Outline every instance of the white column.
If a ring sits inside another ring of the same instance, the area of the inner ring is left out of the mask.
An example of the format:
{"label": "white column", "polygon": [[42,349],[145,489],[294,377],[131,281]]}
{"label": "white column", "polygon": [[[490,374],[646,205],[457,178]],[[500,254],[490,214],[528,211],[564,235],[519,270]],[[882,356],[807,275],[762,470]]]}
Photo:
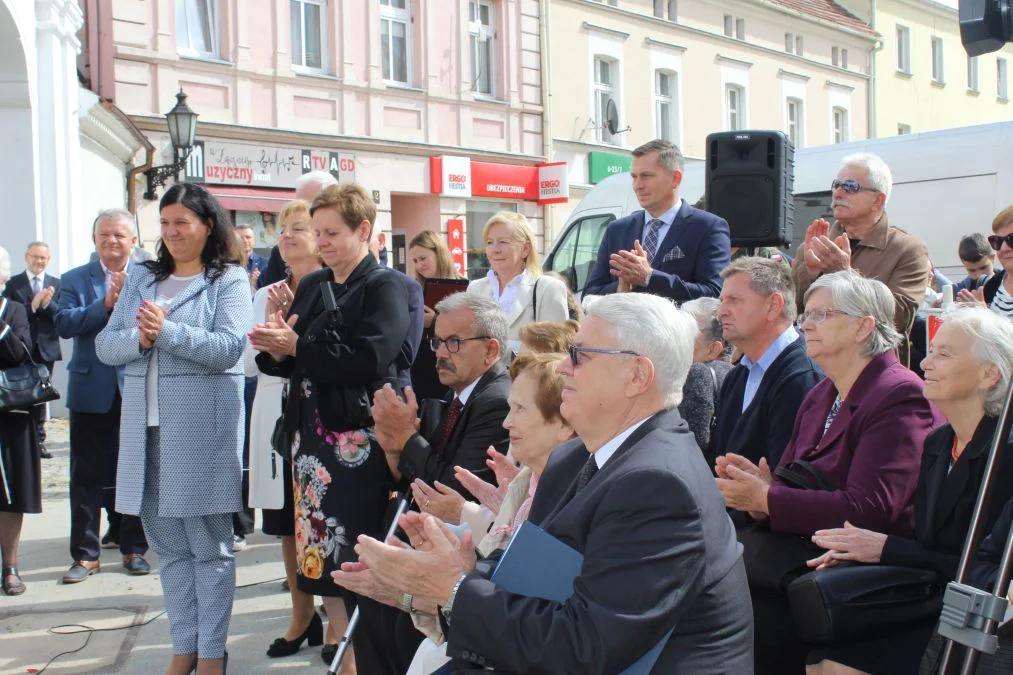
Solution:
{"label": "white column", "polygon": [[52,269],[62,271],[70,266],[70,252],[74,243],[74,230],[83,215],[76,212],[78,186],[75,181],[79,175],[79,138],[76,60],[82,48],[75,35],[83,24],[83,14],[73,0],[35,0],[38,69],[37,73],[38,149],[37,159],[40,179],[40,226],[39,238],[49,243],[53,254]]}

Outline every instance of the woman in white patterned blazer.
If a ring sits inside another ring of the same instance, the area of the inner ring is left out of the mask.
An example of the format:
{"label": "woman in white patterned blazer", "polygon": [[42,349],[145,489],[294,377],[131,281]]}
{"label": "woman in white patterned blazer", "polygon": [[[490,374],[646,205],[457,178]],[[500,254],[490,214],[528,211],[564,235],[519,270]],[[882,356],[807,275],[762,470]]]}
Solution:
{"label": "woman in white patterned blazer", "polygon": [[533,233],[525,216],[514,212],[502,211],[493,215],[485,225],[483,236],[490,269],[486,277],[474,280],[469,285],[466,291],[489,297],[498,303],[506,316],[509,329],[508,346],[515,355],[520,349],[519,331],[524,325],[538,321],[563,321],[570,318],[566,283],[553,277],[543,275]]}
{"label": "woman in white patterned blazer", "polygon": [[212,195],[199,186],[183,182],[168,189],[160,202],[161,236],[155,260],[139,265],[130,275],[107,325],[96,338],[96,354],[105,364],[125,367],[116,507],[118,512],[141,516],[148,540],[160,557],[162,581],[174,650],[166,675],[183,675],[195,669],[201,675],[217,675],[225,670],[227,655],[225,648],[235,585],[235,570],[232,549],[232,514],[243,508],[241,485],[244,420],[242,355],[252,317],[247,273],[234,262],[239,258],[228,216]]}

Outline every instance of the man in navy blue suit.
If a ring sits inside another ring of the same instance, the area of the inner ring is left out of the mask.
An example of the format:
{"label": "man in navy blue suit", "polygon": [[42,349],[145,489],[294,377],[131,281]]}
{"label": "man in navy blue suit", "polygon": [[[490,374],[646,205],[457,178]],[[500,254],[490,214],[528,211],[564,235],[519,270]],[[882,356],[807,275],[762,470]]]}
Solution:
{"label": "man in navy blue suit", "polygon": [[585,295],[603,295],[618,292],[640,291],[663,296],[681,302],[703,296],[718,296],[722,287],[721,271],[730,261],[730,237],[728,224],[724,219],[693,207],[680,198],[678,193],[683,174],[684,159],[678,147],[671,142],[656,139],[634,149],[631,173],[634,190],[643,209],[609,224],[585,289]]}

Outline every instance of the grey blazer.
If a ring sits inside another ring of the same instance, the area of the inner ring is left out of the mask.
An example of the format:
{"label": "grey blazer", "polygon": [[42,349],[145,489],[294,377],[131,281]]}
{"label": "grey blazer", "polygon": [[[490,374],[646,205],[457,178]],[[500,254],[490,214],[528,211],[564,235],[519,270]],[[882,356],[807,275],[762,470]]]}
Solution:
{"label": "grey blazer", "polygon": [[752,675],[753,669],[752,608],[739,545],[712,476],[692,436],[676,410],[670,408],[648,419],[629,437],[579,494],[573,469],[588,459],[587,449],[578,441],[555,448],[540,482],[530,516],[546,513],[539,524],[549,533],[583,553],[582,571],[574,581],[574,594],[564,603],[513,595],[478,575],[468,575],[457,592],[447,636],[449,656],[503,673],[598,675],[621,672],[674,629],[651,673],[658,675],[675,673]]}
{"label": "grey blazer", "polygon": [[153,272],[139,265],[130,275],[108,323],[95,340],[98,359],[111,366],[125,366],[118,469],[116,509],[122,513],[139,515],[144,492],[147,419],[146,384],[150,355],[157,354],[161,464],[158,504],[161,517],[187,517],[236,512],[243,508],[241,486],[244,421],[243,389],[245,378],[241,359],[252,322],[249,282],[245,270],[234,265],[212,283],[203,275],[192,281],[173,301],[153,351],[141,352],[135,315],[144,300],[154,300],[156,288]]}

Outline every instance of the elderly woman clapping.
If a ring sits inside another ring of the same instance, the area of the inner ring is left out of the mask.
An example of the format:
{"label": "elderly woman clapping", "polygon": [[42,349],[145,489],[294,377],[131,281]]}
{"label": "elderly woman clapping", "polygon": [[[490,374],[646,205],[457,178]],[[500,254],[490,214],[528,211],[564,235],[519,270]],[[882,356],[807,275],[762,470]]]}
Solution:
{"label": "elderly woman clapping", "polygon": [[[914,503],[915,530],[910,538],[851,526],[817,531],[811,539],[828,552],[809,562],[811,567],[828,567],[843,561],[900,565],[937,571],[942,585],[953,579],[978,495],[997,422],[1013,372],[1013,324],[980,306],[964,304],[945,314],[922,365],[925,375],[924,395],[942,411],[948,423],[933,432],[926,441]],[[862,672],[917,673],[919,662],[934,629],[935,618],[898,626],[896,631],[861,642],[831,645],[809,653],[810,673],[822,673],[839,664]],[[998,468],[992,496],[983,515],[985,532],[992,528],[1006,500],[1013,496],[1013,451],[1008,444],[997,456]]]}
{"label": "elderly woman clapping", "polygon": [[846,271],[820,276],[805,293],[805,312],[799,317],[809,355],[828,376],[803,399],[790,441],[774,474],[762,459],[759,467],[734,454],[717,458],[717,483],[729,507],[747,513],[762,524],[742,537],[754,608],[757,673],[780,673],[800,671],[807,649],[794,638],[784,590],[789,581],[806,571],[806,550],[797,546],[799,538],[784,535],[812,536],[817,530],[842,527],[847,523],[889,534],[908,536],[912,530],[912,505],[925,439],[942,420],[922,394],[922,381],[898,361],[894,351],[901,338],[893,326],[895,299],[883,283]]}

